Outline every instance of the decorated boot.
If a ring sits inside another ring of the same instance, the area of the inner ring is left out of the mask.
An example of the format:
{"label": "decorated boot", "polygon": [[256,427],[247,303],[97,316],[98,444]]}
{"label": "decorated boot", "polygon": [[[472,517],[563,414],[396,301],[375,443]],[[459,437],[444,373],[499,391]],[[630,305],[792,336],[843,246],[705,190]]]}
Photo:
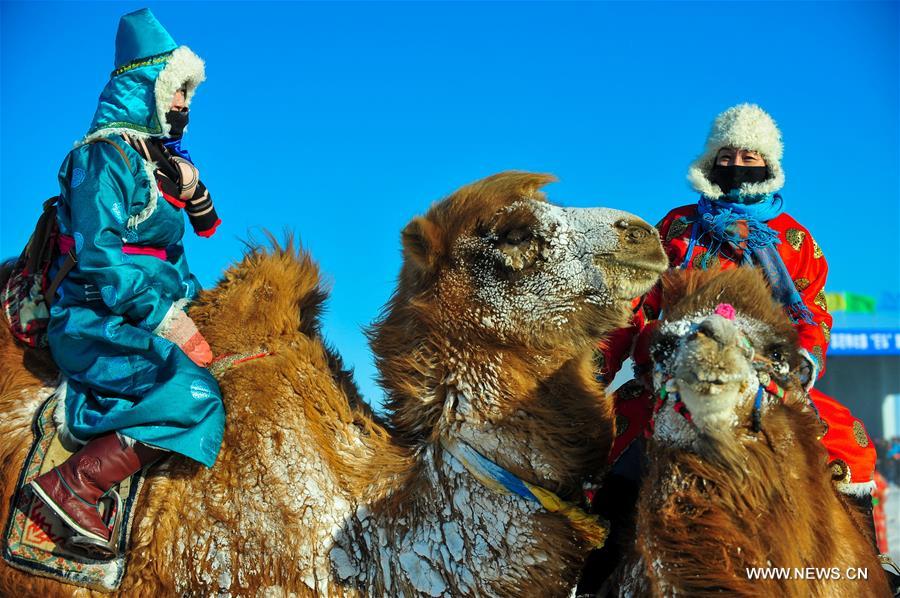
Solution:
{"label": "decorated boot", "polygon": [[136,442],[130,445],[121,439],[113,432],[94,439],[58,466],[31,481],[29,487],[76,533],[71,544],[100,556],[114,557],[114,551],[109,546],[111,534],[109,524],[101,515],[99,502],[114,486],[145,466],[155,461],[166,452]]}

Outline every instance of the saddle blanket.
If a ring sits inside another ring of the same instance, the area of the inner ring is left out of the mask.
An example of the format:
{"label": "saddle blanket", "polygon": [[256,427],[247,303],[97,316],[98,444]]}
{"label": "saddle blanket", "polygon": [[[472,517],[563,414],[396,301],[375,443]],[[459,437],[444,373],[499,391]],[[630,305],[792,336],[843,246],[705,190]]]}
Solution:
{"label": "saddle blanket", "polygon": [[100,512],[112,522],[122,516],[122,524],[117,526],[118,535],[114,540],[119,556],[111,560],[95,560],[80,553],[67,549],[65,541],[71,531],[27,486],[31,480],[66,460],[73,452],[64,447],[58,435],[53,416],[55,408],[65,397],[65,383],[40,407],[33,424],[34,441],[19,477],[9,519],[4,534],[2,557],[11,566],[35,575],[52,578],[66,583],[106,592],[114,591],[119,587],[126,569],[126,553],[135,506],[144,480],[143,469],[118,485],[123,513],[116,513],[114,502],[108,501],[108,513]]}

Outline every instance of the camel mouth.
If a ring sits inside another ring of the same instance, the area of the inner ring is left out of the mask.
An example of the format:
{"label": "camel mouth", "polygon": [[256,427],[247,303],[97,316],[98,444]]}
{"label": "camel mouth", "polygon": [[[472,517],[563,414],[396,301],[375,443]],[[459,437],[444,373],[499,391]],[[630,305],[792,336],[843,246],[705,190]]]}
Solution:
{"label": "camel mouth", "polygon": [[753,378],[752,364],[737,345],[724,346],[706,337],[700,336],[685,343],[676,355],[672,380],[682,400],[692,415],[693,419],[701,428],[710,430],[732,425],[736,420],[738,406],[744,402]]}
{"label": "camel mouth", "polygon": [[679,397],[691,415],[691,419],[701,433],[720,432],[737,425],[739,408],[747,399],[748,382],[741,376],[734,376],[705,380],[689,380],[690,376],[679,376],[674,379],[678,389]]}
{"label": "camel mouth", "polygon": [[631,259],[613,258],[610,263],[616,265],[637,270],[642,270],[659,276],[668,269],[668,262],[664,260],[652,259],[654,260],[637,258],[638,259]]}
{"label": "camel mouth", "polygon": [[658,281],[662,273],[668,269],[668,261],[661,249],[657,252],[653,252],[649,255],[645,252],[641,252],[637,255],[623,255],[619,252],[606,252],[593,255],[593,265],[604,273],[607,280],[616,281],[609,289],[617,300],[631,300],[642,295],[651,289]]}
{"label": "camel mouth", "polygon": [[596,254],[593,258],[593,264],[598,267],[604,268],[622,268],[648,272],[658,277],[668,269],[669,264],[661,250],[659,254],[649,257],[644,256],[624,257],[617,253],[613,252],[605,252]]}
{"label": "camel mouth", "polygon": [[612,290],[617,299],[629,301],[646,293],[657,283],[661,274],[666,269],[654,263],[641,261],[635,262],[614,261],[608,269],[621,274],[620,281]]}
{"label": "camel mouth", "polygon": [[719,372],[701,372],[689,371],[676,378],[680,383],[689,385],[696,388],[703,387],[713,388],[722,387],[731,384],[739,383],[744,380],[744,373],[736,373],[726,374]]}
{"label": "camel mouth", "polygon": [[651,290],[656,283],[657,277],[647,276],[645,280],[639,281],[628,281],[628,283],[620,285],[616,290],[616,298],[620,300],[629,301],[633,300],[635,297],[639,297]]}

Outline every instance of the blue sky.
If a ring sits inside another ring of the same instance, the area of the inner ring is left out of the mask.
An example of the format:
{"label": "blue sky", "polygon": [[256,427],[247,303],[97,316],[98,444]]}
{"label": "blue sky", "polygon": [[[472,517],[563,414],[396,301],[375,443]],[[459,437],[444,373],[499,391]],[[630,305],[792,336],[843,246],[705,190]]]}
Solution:
{"label": "blue sky", "polygon": [[208,80],[197,93],[186,140],[225,222],[213,240],[185,236],[190,264],[205,285],[213,284],[225,266],[241,254],[241,240],[264,229],[296,231],[318,261],[332,288],[325,333],[357,372],[357,379],[369,400],[380,401],[369,351],[361,332],[388,298],[399,268],[399,231],[412,216],[464,183],[501,170],[518,169],[553,172],[562,180],[548,189],[551,198],[565,205],[622,207],[654,223],[670,208],[697,199],[684,180],[688,164],[700,151],[712,117],[726,107],[744,101],[758,102],[776,118],[785,136],[786,203],[789,212],[812,231],[832,266],[828,288],[877,295],[900,292],[900,60],[898,3],[867,2],[385,3],[3,2],[0,15],[0,256],[16,255],[26,241],[43,199],[57,193],[56,170],[73,142],[84,134],[113,64],[113,43],[119,15],[148,5],[179,43],[187,44],[207,61]]}

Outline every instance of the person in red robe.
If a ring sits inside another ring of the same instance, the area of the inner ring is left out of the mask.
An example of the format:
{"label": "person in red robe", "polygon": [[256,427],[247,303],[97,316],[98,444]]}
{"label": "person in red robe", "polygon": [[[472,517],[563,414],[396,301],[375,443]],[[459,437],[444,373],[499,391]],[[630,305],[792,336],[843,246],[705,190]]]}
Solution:
{"label": "person in red robe", "polygon": [[[779,193],[786,180],[781,165],[783,149],[780,132],[772,118],[757,105],[743,104],[728,109],[715,119],[703,153],[690,167],[688,180],[700,195],[699,202],[672,209],[657,226],[672,268],[707,268],[715,264],[724,269],[747,265],[762,268],[775,296],[796,326],[805,362],[802,374],[812,400],[828,428],[822,441],[828,451],[831,471],[839,490],[868,501],[874,488],[875,448],[861,421],[839,402],[814,388],[815,381],[824,373],[832,320],[828,311],[824,291],[828,268],[825,256],[811,233],[784,210],[784,200]],[[637,303],[632,327],[615,332],[603,348],[603,376],[610,379],[629,355],[634,359],[636,379],[649,383],[650,358],[646,348],[650,331],[659,313],[660,290],[658,286]],[[652,401],[643,406],[630,400],[636,394],[643,394],[648,384],[628,384],[617,398],[618,414],[629,422],[627,433],[617,439],[613,457],[614,462],[644,428],[651,415]]]}
{"label": "person in red robe", "polygon": [[[823,293],[828,270],[825,256],[809,230],[784,211],[785,201],[779,193],[786,179],[781,165],[783,146],[779,129],[773,119],[757,105],[743,104],[725,110],[714,121],[703,152],[690,167],[687,179],[700,195],[699,201],[673,209],[656,225],[672,268],[695,268],[752,266],[762,269],[775,299],[781,303],[797,330],[804,360],[801,377],[828,431],[821,440],[828,451],[830,473],[837,487],[872,521],[872,498],[876,452],[863,424],[844,405],[814,388],[815,381],[824,373],[832,322]],[[625,360],[631,356],[636,378],[615,391],[617,437],[610,457],[611,469],[592,507],[611,521],[611,536],[605,548],[589,557],[578,591],[591,592],[609,573],[628,538],[641,478],[644,434],[651,420],[654,402],[649,341],[660,314],[661,288],[659,284],[645,296],[635,300],[632,326],[612,332],[601,344],[597,356],[601,378],[610,384]]]}

